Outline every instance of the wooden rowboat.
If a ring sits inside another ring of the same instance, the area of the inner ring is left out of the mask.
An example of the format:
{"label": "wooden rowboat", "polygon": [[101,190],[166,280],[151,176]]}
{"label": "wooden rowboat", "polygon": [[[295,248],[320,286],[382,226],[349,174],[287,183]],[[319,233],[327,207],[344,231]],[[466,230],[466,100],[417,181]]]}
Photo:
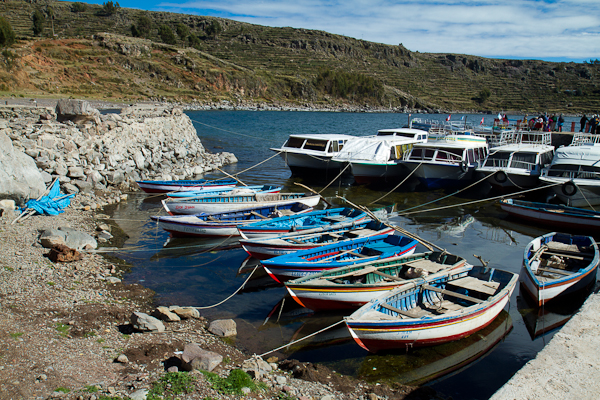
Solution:
{"label": "wooden rowboat", "polygon": [[171,215],[208,213],[227,212],[245,209],[252,207],[275,206],[283,206],[289,203],[300,202],[310,207],[315,207],[320,201],[321,197],[318,195],[311,195],[303,193],[256,193],[250,194],[211,196],[186,199],[170,199],[162,200],[163,207]]}
{"label": "wooden rowboat", "polygon": [[151,219],[157,222],[159,227],[169,232],[176,237],[188,237],[192,236],[199,237],[234,236],[239,236],[238,227],[242,225],[252,223],[256,221],[268,219],[285,213],[289,213],[293,214],[310,212],[313,208],[299,202],[290,202],[283,205],[256,207],[230,212],[218,213],[207,213],[192,215],[160,216],[152,216]]}
{"label": "wooden rowboat", "polygon": [[574,235],[553,232],[536,238],[527,245],[524,254],[523,264],[520,274],[520,280],[524,289],[540,306],[558,297],[574,293],[587,287],[595,282],[598,265],[600,260],[598,247],[594,239],[590,236]]}
{"label": "wooden rowboat", "polygon": [[441,274],[436,274],[419,282],[405,285],[391,291],[361,307],[345,319],[346,324],[358,345],[371,352],[399,349],[415,346],[433,345],[457,340],[470,335],[491,323],[505,307],[518,281],[518,276],[510,272],[490,268],[467,265]]}
{"label": "wooden rowboat", "polygon": [[269,185],[253,185],[251,186],[239,186],[215,189],[193,190],[180,192],[166,193],[167,197],[187,198],[190,197],[201,197],[219,195],[247,194],[256,193],[279,193],[281,189],[281,186]]}
{"label": "wooden rowboat", "polygon": [[381,222],[375,221],[369,218],[358,221],[343,222],[279,236],[254,239],[240,239],[240,243],[246,252],[253,257],[260,259],[267,259],[278,256],[292,253],[297,251],[310,249],[326,245],[345,240],[378,235],[390,234],[394,232],[394,229]]}
{"label": "wooden rowboat", "polygon": [[548,226],[558,227],[562,230],[577,230],[579,233],[582,230],[595,230],[600,228],[600,212],[573,207],[563,205],[534,202],[511,199],[505,199],[500,201],[501,208],[512,216]]}
{"label": "wooden rowboat", "polygon": [[147,193],[161,193],[185,191],[195,190],[214,189],[220,188],[235,187],[238,182],[234,179],[230,178],[222,178],[224,179],[212,180],[205,179],[195,180],[158,181],[135,181],[141,189]]}
{"label": "wooden rowboat", "polygon": [[357,210],[352,208],[332,208],[330,209],[313,211],[299,215],[289,215],[262,221],[258,221],[238,227],[240,234],[244,239],[251,239],[269,237],[273,237],[295,232],[308,231],[323,226],[329,226],[344,222],[356,223],[367,218],[366,212]]}
{"label": "wooden rowboat", "polygon": [[316,311],[325,310],[358,308],[374,298],[382,295],[390,290],[430,275],[464,266],[467,262],[464,258],[442,252],[437,251],[415,254],[408,256],[388,258],[379,261],[348,266],[311,275],[301,278],[285,282],[286,288],[292,297],[298,304]]}
{"label": "wooden rowboat", "polygon": [[354,264],[369,262],[391,257],[405,256],[413,254],[418,244],[417,240],[404,236],[393,234],[366,237],[343,241],[332,244],[276,257],[261,262],[267,273],[278,282],[305,276],[310,274]]}

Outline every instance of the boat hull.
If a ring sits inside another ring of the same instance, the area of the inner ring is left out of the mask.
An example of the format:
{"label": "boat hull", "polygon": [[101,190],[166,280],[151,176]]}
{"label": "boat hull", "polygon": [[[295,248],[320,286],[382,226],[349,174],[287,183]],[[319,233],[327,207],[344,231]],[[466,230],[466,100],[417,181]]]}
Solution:
{"label": "boat hull", "polygon": [[422,186],[427,189],[435,189],[453,187],[458,187],[469,183],[474,180],[475,174],[475,167],[460,168],[462,166],[455,164],[430,163],[424,162],[420,164],[413,162],[405,162],[405,164],[411,171],[414,170],[413,176],[417,178]]}
{"label": "boat hull", "polygon": [[541,203],[527,202],[521,202],[517,203],[512,200],[500,201],[501,208],[511,215],[534,222],[557,227],[563,230],[570,230],[593,229],[600,228],[600,214],[594,215],[586,210],[571,210],[567,207]]}
{"label": "boat hull", "polygon": [[352,174],[356,183],[362,185],[367,185],[377,183],[382,183],[399,181],[407,176],[410,171],[400,163],[373,164],[363,163],[351,163]]}

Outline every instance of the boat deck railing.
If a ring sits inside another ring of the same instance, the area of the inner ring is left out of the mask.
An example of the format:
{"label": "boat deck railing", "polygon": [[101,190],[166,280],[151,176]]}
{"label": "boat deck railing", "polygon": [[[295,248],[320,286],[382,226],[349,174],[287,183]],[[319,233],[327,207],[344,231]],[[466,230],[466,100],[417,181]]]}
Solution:
{"label": "boat deck railing", "polygon": [[583,133],[579,132],[581,133],[575,133],[573,137],[573,139],[571,143],[571,146],[576,146],[585,145],[596,144],[600,143],[600,135],[596,134],[587,133]]}

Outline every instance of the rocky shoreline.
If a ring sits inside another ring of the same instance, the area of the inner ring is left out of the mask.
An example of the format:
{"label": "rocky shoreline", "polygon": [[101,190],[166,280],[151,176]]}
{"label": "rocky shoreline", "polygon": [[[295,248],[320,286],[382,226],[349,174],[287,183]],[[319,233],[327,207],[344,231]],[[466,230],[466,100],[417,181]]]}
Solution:
{"label": "rocky shoreline", "polygon": [[[3,118],[0,132],[11,138],[15,155],[21,149],[34,158],[43,182],[59,178],[65,191],[75,194],[64,213],[54,216],[37,215],[14,222],[20,213],[3,204],[0,210],[0,280],[0,320],[3,326],[0,336],[0,399],[151,399],[157,393],[175,396],[175,387],[184,381],[185,389],[177,398],[206,399],[262,398],[267,399],[365,399],[440,398],[429,389],[369,384],[339,375],[321,366],[273,359],[259,361],[230,345],[225,331],[216,330],[196,311],[171,309],[177,318],[155,309],[152,292],[138,285],[124,285],[119,278],[126,272],[94,246],[82,247],[66,262],[51,261],[49,254],[57,248],[42,232],[74,230],[108,245],[119,227],[100,211],[106,205],[128,199],[124,191],[136,177],[155,177],[143,149],[153,145],[151,155],[159,154],[174,180],[194,172],[191,162],[205,170],[233,160],[230,155],[212,155],[204,151],[181,111],[138,106],[115,116],[103,116],[93,111],[75,114],[79,120],[56,120],[50,108],[10,109],[0,109]],[[240,394],[226,391],[221,383],[240,368],[256,378],[238,389]],[[171,143],[172,136],[181,139],[197,153],[178,157]],[[162,328],[150,329],[138,320],[150,314],[161,317]],[[200,361],[199,354],[207,352],[217,361]],[[167,126],[172,134],[158,138]],[[110,157],[121,154],[122,158],[111,164]],[[119,173],[125,178],[118,182],[113,177]],[[212,369],[212,376],[197,369]],[[56,118],[71,114],[58,112]],[[178,124],[184,129],[173,129]]]}

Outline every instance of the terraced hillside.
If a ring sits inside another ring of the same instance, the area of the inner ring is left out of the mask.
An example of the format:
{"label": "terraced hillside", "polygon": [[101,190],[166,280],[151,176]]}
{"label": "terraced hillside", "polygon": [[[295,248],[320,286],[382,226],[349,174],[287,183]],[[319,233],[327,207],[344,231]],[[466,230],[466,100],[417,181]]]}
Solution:
{"label": "terraced hillside", "polygon": [[[0,3],[0,14],[8,19],[20,40],[14,50],[15,60],[4,54],[4,71],[0,71],[0,92],[28,95],[71,95],[81,97],[106,97],[123,100],[165,98],[187,101],[264,101],[276,103],[327,105],[345,104],[383,108],[421,108],[443,110],[511,111],[534,112],[598,112],[600,108],[600,65],[588,63],[555,63],[527,60],[501,60],[454,54],[432,54],[413,52],[400,45],[394,46],[368,42],[314,30],[266,27],[217,18],[119,8],[108,14],[101,6],[70,2],[6,0]],[[42,32],[34,37],[32,15],[37,9],[47,17]],[[132,38],[134,32],[146,38]],[[165,35],[165,25],[172,35]]]}

